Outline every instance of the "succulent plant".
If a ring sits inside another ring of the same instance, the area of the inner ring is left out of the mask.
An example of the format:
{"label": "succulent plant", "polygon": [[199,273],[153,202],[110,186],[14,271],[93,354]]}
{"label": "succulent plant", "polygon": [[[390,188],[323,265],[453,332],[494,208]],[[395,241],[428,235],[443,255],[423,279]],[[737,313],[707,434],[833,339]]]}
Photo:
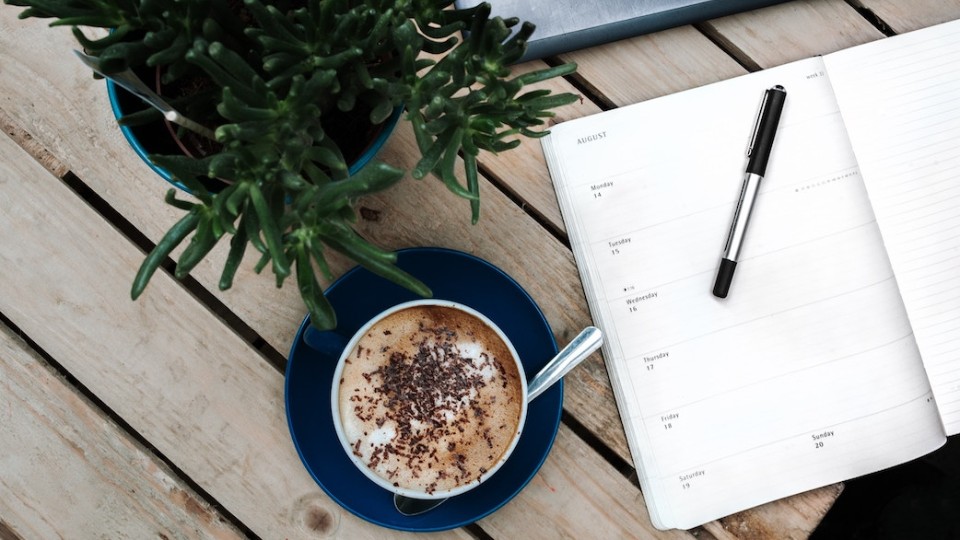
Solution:
{"label": "succulent plant", "polygon": [[[190,238],[177,260],[175,275],[183,278],[225,236],[232,236],[219,287],[227,290],[249,244],[261,254],[256,270],[271,266],[278,288],[293,273],[314,325],[327,330],[337,323],[314,270],[331,279],[325,255],[328,248],[342,253],[374,272],[423,296],[431,293],[425,285],[395,266],[396,255],[370,244],[354,230],[356,198],[394,185],[406,172],[380,161],[371,162],[350,176],[333,117],[343,112],[360,116],[371,125],[382,124],[400,107],[411,124],[422,155],[411,172],[413,178],[437,177],[449,189],[469,201],[473,223],[479,218],[477,157],[481,150],[500,153],[522,143],[518,136],[539,137],[553,108],[575,101],[576,96],[526,89],[530,84],[574,72],[572,63],[511,77],[510,65],[521,57],[534,26],[491,16],[488,3],[469,9],[455,9],[451,0],[313,0],[265,2],[257,0],[3,0],[9,4],[28,7],[19,16],[53,18],[52,25],[68,25],[87,53],[98,57],[103,73],[160,68],[164,85],[198,76],[208,83],[173,104],[186,115],[214,129],[216,144],[205,156],[155,155],[150,159],[186,186],[196,199],[181,199],[171,188],[165,200],[185,212],[144,260],[130,293],[136,300],[153,274],[178,245]],[[160,113],[150,108],[120,119],[127,124],[158,120]],[[198,178],[226,179],[222,189],[211,191]],[[457,178],[458,162],[464,167],[465,186]]]}

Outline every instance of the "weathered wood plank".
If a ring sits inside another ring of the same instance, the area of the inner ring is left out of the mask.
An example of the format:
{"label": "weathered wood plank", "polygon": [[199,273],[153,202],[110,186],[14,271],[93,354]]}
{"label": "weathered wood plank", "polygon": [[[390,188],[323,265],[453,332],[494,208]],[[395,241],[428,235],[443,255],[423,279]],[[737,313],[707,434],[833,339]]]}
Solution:
{"label": "weathered wood plank", "polygon": [[855,9],[841,0],[799,0],[722,18],[707,22],[704,26],[713,37],[730,49],[746,56],[750,62],[764,68],[780,65],[792,61],[832,52],[882,38],[883,34],[857,13]]}
{"label": "weathered wood plank", "polygon": [[843,484],[835,484],[793,496],[788,499],[776,501],[747,510],[708,524],[704,528],[721,539],[730,535],[741,540],[765,540],[769,539],[800,540],[809,537],[817,525],[843,490]]}
{"label": "weathered wood plank", "polygon": [[[336,534],[350,538],[404,537],[354,518],[322,493],[300,462],[289,436],[285,419],[282,375],[165,273],[156,275],[153,294],[137,303],[127,301],[128,276],[138,265],[142,254],[108,223],[7,137],[0,137],[0,229],[6,232],[0,244],[0,265],[6,270],[0,284],[0,311],[172,462],[254,532],[264,538],[310,538]],[[463,531],[453,531],[440,537],[469,538]],[[71,511],[62,507],[38,509],[42,511]]]}
{"label": "weathered wood plank", "polygon": [[[642,496],[635,487],[622,476],[605,465],[599,456],[581,444],[579,438],[565,427],[561,427],[554,447],[568,450],[563,452],[554,451],[548,458],[548,465],[510,505],[518,507],[519,515],[539,517],[535,519],[518,519],[505,513],[496,513],[481,522],[486,531],[499,538],[593,538],[600,539],[635,538],[692,539],[691,534],[684,531],[659,531],[651,526]],[[575,490],[564,489],[565,484],[576,486]],[[584,515],[592,517],[583,520]]]}
{"label": "weathered wood plank", "polygon": [[0,108],[0,131],[4,132],[20,146],[28,152],[42,165],[53,174],[58,177],[62,177],[67,174],[68,168],[54,156],[41,144],[34,140],[32,136],[21,128],[7,115]]}
{"label": "weathered wood plank", "polygon": [[870,10],[889,26],[896,33],[903,33],[960,18],[960,3],[956,0],[913,0],[906,2],[895,0],[858,0],[854,3]]}
{"label": "weathered wood plank", "polygon": [[0,514],[10,530],[24,538],[162,537],[173,538],[240,538],[244,536],[145,449],[122,431],[114,422],[81,396],[5,326],[0,325],[0,423],[3,427],[0,449]]}
{"label": "weathered wood plank", "polygon": [[10,525],[5,522],[1,516],[0,518],[0,540],[22,540],[23,537],[15,533]]}
{"label": "weathered wood plank", "polygon": [[562,60],[575,62],[579,65],[578,73],[605,99],[618,106],[623,106],[744,74],[745,70],[692,26],[685,26],[656,33],[602,45],[561,55]]}

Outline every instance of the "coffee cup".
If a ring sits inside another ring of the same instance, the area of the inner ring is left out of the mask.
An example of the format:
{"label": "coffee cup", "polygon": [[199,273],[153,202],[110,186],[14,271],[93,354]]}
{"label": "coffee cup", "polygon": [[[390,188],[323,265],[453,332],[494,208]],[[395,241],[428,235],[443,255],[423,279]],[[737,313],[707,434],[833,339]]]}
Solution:
{"label": "coffee cup", "polygon": [[335,370],[331,398],[334,426],[342,447],[356,467],[375,484],[395,494],[418,499],[444,498],[462,494],[482,484],[502,467],[518,443],[527,413],[527,383],[521,361],[507,336],[488,317],[461,303],[433,299],[402,303],[379,313],[358,330],[344,348]]}

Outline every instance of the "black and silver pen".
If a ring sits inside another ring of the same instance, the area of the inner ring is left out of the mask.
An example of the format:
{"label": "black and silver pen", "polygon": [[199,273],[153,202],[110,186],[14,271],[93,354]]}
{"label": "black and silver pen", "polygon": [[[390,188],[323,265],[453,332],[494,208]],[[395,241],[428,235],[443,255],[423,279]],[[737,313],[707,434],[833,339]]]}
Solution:
{"label": "black and silver pen", "polygon": [[782,86],[777,85],[765,91],[747,153],[748,160],[739,199],[729,231],[713,291],[714,296],[725,298],[729,291],[751,214],[761,182],[764,176],[786,96],[786,91]]}

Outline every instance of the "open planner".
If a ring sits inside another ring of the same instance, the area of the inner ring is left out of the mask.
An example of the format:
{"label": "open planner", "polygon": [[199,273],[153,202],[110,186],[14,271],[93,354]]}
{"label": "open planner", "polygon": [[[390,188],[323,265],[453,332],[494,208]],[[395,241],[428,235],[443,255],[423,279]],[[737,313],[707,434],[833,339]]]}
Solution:
{"label": "open planner", "polygon": [[[605,334],[604,356],[652,522],[659,528],[688,528],[769,501],[892,466],[931,452],[960,430],[960,20],[553,126],[543,145],[593,318]],[[779,83],[787,90],[786,104],[728,299],[717,299],[711,292],[744,173],[745,153],[763,91]]]}

